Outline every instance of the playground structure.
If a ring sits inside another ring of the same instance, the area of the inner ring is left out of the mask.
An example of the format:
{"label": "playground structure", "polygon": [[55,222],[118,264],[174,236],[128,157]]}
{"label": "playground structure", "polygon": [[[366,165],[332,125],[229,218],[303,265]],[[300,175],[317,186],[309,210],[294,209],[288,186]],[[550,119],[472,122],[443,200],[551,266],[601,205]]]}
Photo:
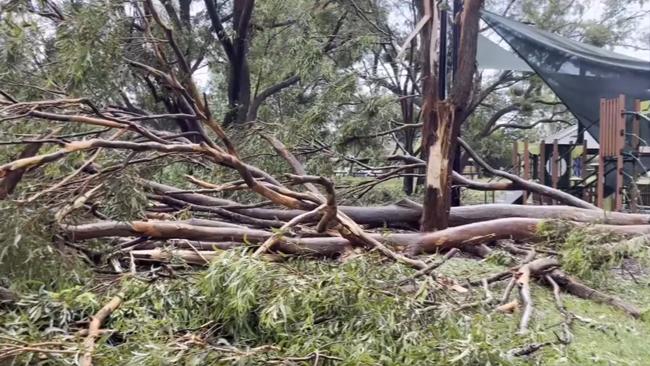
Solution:
{"label": "playground structure", "polygon": [[[650,160],[650,146],[647,141],[650,136],[650,124],[641,122],[650,122],[644,114],[648,112],[650,101],[628,100],[623,94],[616,98],[600,99],[600,110],[598,143],[585,129],[578,125],[540,142],[518,141],[513,143],[513,173],[525,179],[535,181],[567,192],[607,210],[637,212],[650,207],[650,181],[647,177]],[[526,204],[532,201],[537,204],[554,204],[551,201],[535,195],[531,197],[527,192],[519,192],[513,196],[512,203]]]}
{"label": "playground structure", "polygon": [[[650,177],[647,169],[650,165],[650,119],[647,115],[650,111],[650,62],[619,54],[573,40],[488,12],[483,11],[482,18],[487,24],[514,52],[509,55],[501,51],[492,53],[492,57],[485,60],[484,64],[500,70],[532,71],[540,77],[578,121],[570,130],[562,131],[541,141],[520,141],[513,143],[512,172],[522,178],[562,190],[607,210],[624,211],[650,210]],[[524,191],[512,191],[505,194],[504,203],[520,203],[553,204],[553,202]],[[478,64],[482,62],[480,51]]]}

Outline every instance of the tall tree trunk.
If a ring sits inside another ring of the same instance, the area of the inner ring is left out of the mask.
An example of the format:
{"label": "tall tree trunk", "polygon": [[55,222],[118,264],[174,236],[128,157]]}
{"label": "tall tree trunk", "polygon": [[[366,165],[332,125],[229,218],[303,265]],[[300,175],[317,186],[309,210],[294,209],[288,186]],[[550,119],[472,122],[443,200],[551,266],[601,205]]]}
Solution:
{"label": "tall tree trunk", "polygon": [[255,3],[255,0],[237,0],[233,1],[232,36],[229,35],[223,24],[214,0],[204,0],[207,12],[212,24],[212,28],[223,48],[229,63],[228,90],[228,97],[229,109],[224,118],[224,124],[228,124],[245,122],[251,101],[251,93],[250,70],[247,56],[250,40],[251,19]]}
{"label": "tall tree trunk", "polygon": [[192,0],[179,0],[180,14],[180,20],[182,24],[186,29],[191,31],[192,27],[191,22],[191,13],[190,15],[191,4]]}
{"label": "tall tree trunk", "polygon": [[440,174],[442,159],[440,147],[440,138],[446,137],[438,133],[439,118],[436,108],[440,101],[437,87],[436,48],[436,40],[438,31],[437,22],[438,13],[436,3],[432,0],[421,0],[418,5],[422,17],[428,17],[428,21],[421,30],[420,35],[421,40],[422,82],[423,101],[422,112],[423,122],[421,156],[427,163],[423,205],[423,213],[421,223],[421,228],[424,232],[447,227],[448,214],[446,213],[444,201],[446,195],[444,191]]}
{"label": "tall tree trunk", "polygon": [[[414,116],[414,103],[413,98],[401,98],[400,104],[402,115],[402,123],[407,124],[412,124]],[[402,132],[404,137],[403,144],[403,148],[412,156],[414,152],[415,129],[407,129]],[[413,194],[414,186],[414,176],[408,175],[403,178],[403,192],[409,196]],[[416,173],[416,169],[409,169],[404,172],[408,174]]]}
{"label": "tall tree trunk", "polygon": [[247,55],[249,46],[250,22],[254,5],[254,0],[240,0],[233,3],[233,28],[236,31],[233,43],[234,56],[230,63],[228,86],[228,94],[230,111],[224,120],[225,124],[246,122],[246,119],[251,100],[251,89],[250,72]]}
{"label": "tall tree trunk", "polygon": [[435,39],[438,12],[433,1],[427,0],[421,7],[423,16],[427,15],[426,6],[430,7],[431,20],[422,28],[421,35],[422,42],[423,88],[423,128],[422,157],[427,161],[426,178],[421,225],[423,232],[446,228],[448,224],[450,205],[451,175],[455,158],[456,142],[463,119],[463,112],[467,107],[473,85],[480,9],[484,0],[465,0],[460,25],[461,29],[459,55],[459,63],[450,98],[446,100],[440,100],[437,90],[435,60]]}

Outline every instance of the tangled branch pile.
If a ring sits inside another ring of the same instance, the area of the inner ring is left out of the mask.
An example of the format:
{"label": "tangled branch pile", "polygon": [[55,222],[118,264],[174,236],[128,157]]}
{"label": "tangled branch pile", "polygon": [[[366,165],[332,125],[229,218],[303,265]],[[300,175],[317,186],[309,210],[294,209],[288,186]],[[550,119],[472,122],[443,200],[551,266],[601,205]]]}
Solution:
{"label": "tangled branch pile", "polygon": [[[55,131],[44,131],[41,138],[12,142],[26,145],[18,158],[0,166],[6,193],[11,193],[25,173],[34,182],[4,207],[36,217],[46,217],[46,229],[57,248],[67,247],[79,252],[96,268],[117,273],[136,273],[179,263],[206,265],[223,256],[221,250],[244,248],[249,265],[259,266],[257,259],[283,261],[286,255],[321,258],[345,258],[357,255],[364,250],[375,250],[390,260],[417,270],[413,278],[432,279],[444,291],[468,292],[468,285],[449,277],[431,274],[440,263],[431,264],[416,257],[420,254],[460,250],[478,256],[490,256],[492,245],[505,238],[531,244],[545,238],[543,227],[581,227],[590,232],[621,236],[650,234],[649,216],[617,213],[608,214],[594,209],[571,208],[567,206],[522,207],[495,205],[461,207],[452,209],[450,222],[461,225],[437,232],[422,233],[404,229],[417,227],[422,208],[411,202],[375,207],[340,206],[335,185],[327,178],[307,175],[299,161],[279,141],[267,136],[278,153],[290,163],[294,173],[278,178],[241,160],[235,147],[201,102],[191,97],[184,86],[173,84],[181,97],[185,97],[194,114],[186,116],[213,128],[223,144],[219,146],[201,129],[201,143],[190,142],[186,134],[174,134],[154,129],[141,122],[162,117],[145,114],[137,114],[109,107],[101,109],[85,99],[64,99],[33,102],[3,101],[2,114],[4,121],[15,120],[42,125],[55,122],[99,126],[103,129],[61,136]],[[574,295],[608,304],[638,318],[640,310],[622,300],[583,285],[560,269],[561,258],[554,251],[537,253],[534,248],[510,245],[503,247],[521,258],[512,269],[469,283],[483,286],[488,297],[476,304],[466,303],[461,308],[491,305],[508,312],[520,305],[510,300],[510,291],[518,287],[524,310],[520,321],[520,332],[526,333],[533,309],[529,281],[536,279],[551,286],[557,295],[560,288]],[[235,171],[240,179],[217,183],[186,176],[195,189],[181,189],[151,180],[147,175],[152,162],[172,160],[208,166],[208,170],[227,169]],[[295,321],[277,299],[269,299],[261,313],[295,326]],[[70,349],[39,350],[38,346],[15,344],[3,357],[9,357],[22,352],[67,353]],[[45,173],[49,167],[63,162],[76,165],[65,175],[49,180]],[[100,324],[94,323],[89,332],[84,358],[89,365],[94,340],[100,333]],[[492,282],[509,281],[501,300],[491,297],[489,287]],[[123,207],[125,202],[145,209],[131,219],[112,207]],[[233,276],[213,280],[212,286],[232,286]],[[20,232],[26,225],[16,227],[15,243],[37,232]],[[239,202],[218,197],[233,191],[248,202]],[[96,318],[102,320],[122,302],[117,300]],[[516,352],[524,354],[533,352],[544,345],[534,344]],[[251,297],[265,286],[248,284]],[[252,200],[244,192],[251,192],[263,200]],[[561,224],[546,220],[550,218],[566,219]],[[171,82],[175,77],[165,74],[158,76]],[[242,330],[231,330],[227,333],[242,336]],[[219,309],[228,304],[206,305]],[[384,226],[387,231],[368,230]],[[13,219],[4,224],[17,225]],[[568,334],[561,342],[570,342]]]}

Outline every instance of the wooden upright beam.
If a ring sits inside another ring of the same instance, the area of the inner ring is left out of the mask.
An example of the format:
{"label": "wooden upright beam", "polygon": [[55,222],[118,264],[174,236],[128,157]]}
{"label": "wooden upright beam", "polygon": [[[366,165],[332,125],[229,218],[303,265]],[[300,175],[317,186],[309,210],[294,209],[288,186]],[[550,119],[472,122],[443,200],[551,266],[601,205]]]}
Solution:
{"label": "wooden upright beam", "polygon": [[552,158],[551,162],[552,186],[553,188],[557,188],[559,180],[559,152],[558,141],[556,138],[553,142]]}
{"label": "wooden upright beam", "polygon": [[[633,121],[633,134],[631,142],[633,151],[638,158],[639,155],[641,142],[640,135],[640,119],[638,115],[635,115]],[[638,187],[632,183],[629,197],[630,197],[629,204],[630,202],[630,212],[636,213],[639,212],[640,194]],[[634,111],[639,114],[641,110],[640,104],[640,100],[636,99],[634,102]]]}
{"label": "wooden upright beam", "polygon": [[623,157],[625,145],[625,125],[626,119],[625,112],[626,108],[625,103],[625,95],[620,95],[618,99],[618,104],[615,110],[616,132],[615,140],[616,164],[616,176],[615,199],[615,211],[621,211],[623,207],[623,201],[622,203],[624,184],[624,166]]}
{"label": "wooden upright beam", "polygon": [[[552,177],[551,176],[552,183],[552,187],[557,189],[559,180],[559,154],[558,141],[556,138],[553,142],[553,146],[552,155],[551,165]],[[552,203],[555,204],[555,202]]]}
{"label": "wooden upright beam", "polygon": [[[538,175],[539,183],[545,186],[546,182],[546,144],[543,139],[540,144],[539,150],[538,165]],[[547,199],[543,196],[539,197],[542,204]]]}
{"label": "wooden upright beam", "polygon": [[[531,180],[531,167],[530,160],[529,145],[528,140],[524,140],[524,151],[523,155],[524,163],[524,174],[523,178],[527,180]],[[523,204],[525,205],[528,199],[528,191],[524,191],[523,194]]]}
{"label": "wooden upright beam", "polygon": [[616,162],[617,162],[616,169],[616,179],[615,202],[615,211],[621,211],[623,207],[622,203],[624,183],[623,176],[624,167],[623,158],[622,154],[618,154]]}
{"label": "wooden upright beam", "polygon": [[520,175],[520,165],[518,149],[518,142],[514,140],[513,144],[512,161],[513,168],[512,173],[518,176]]}
{"label": "wooden upright beam", "polygon": [[583,199],[588,201],[589,200],[589,196],[588,192],[589,188],[588,189],[585,181],[584,181],[587,176],[586,172],[588,155],[588,145],[586,140],[583,140],[582,147],[582,153],[580,158],[581,160],[581,171],[580,178],[582,179],[583,185]]}
{"label": "wooden upright beam", "polygon": [[600,104],[600,148],[598,158],[598,173],[596,185],[597,202],[597,206],[604,209],[604,181],[605,177],[604,172],[604,165],[605,154],[607,153],[606,148],[608,144],[606,131],[607,127],[607,122],[609,119],[609,113],[607,100],[601,97]]}
{"label": "wooden upright beam", "polygon": [[[633,149],[638,155],[641,141],[640,136],[640,119],[638,115],[635,115],[633,121],[633,135],[631,140]],[[640,104],[640,100],[636,99],[634,102],[634,111],[639,114],[641,109]]]}

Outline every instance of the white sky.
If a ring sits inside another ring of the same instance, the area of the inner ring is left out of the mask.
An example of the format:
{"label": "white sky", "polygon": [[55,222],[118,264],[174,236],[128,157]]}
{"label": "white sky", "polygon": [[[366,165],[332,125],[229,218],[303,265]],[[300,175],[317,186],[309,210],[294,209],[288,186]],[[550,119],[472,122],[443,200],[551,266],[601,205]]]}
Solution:
{"label": "white sky", "polygon": [[[627,47],[614,47],[615,52],[638,58],[642,60],[650,62],[650,50],[639,50]],[[604,0],[592,0],[592,4],[586,11],[585,16],[589,19],[598,20],[604,9]],[[650,14],[644,20],[639,21],[640,27],[638,30],[639,34],[649,34],[650,28]],[[646,10],[646,11],[650,10],[650,4],[647,2],[641,2],[630,6],[631,9]],[[650,37],[647,37],[642,46],[643,48],[650,49]]]}

